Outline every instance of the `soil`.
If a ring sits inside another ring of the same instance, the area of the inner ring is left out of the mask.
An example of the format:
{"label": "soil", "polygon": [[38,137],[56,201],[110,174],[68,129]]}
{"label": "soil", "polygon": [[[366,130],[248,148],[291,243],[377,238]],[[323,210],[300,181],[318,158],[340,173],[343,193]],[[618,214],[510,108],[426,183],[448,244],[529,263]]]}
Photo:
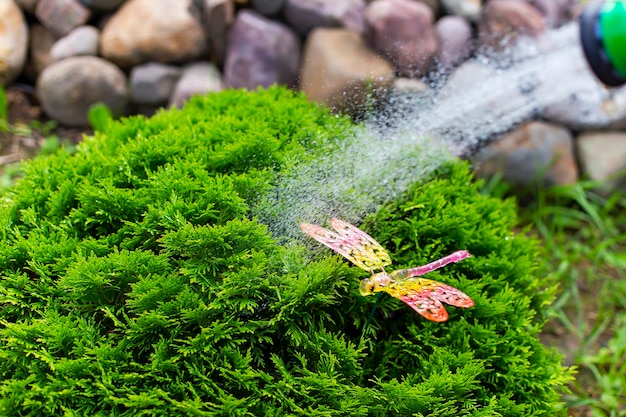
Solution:
{"label": "soil", "polygon": [[55,135],[63,141],[74,145],[79,143],[85,135],[92,135],[93,131],[89,128],[71,128],[59,126],[53,121],[45,116],[34,93],[33,87],[28,85],[16,85],[8,87],[5,91],[7,99],[8,111],[7,117],[10,128],[6,131],[0,128],[0,172],[7,166],[33,157],[47,138]]}

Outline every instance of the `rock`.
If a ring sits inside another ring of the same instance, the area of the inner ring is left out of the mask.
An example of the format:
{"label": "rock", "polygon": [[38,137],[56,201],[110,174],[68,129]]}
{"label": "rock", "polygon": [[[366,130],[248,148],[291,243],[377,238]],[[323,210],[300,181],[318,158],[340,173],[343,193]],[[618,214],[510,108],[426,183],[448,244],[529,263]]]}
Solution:
{"label": "rock", "polygon": [[38,74],[48,65],[53,62],[51,55],[51,49],[54,44],[59,38],[56,34],[42,25],[35,24],[30,27],[30,58],[34,63]]}
{"label": "rock", "polygon": [[98,44],[100,32],[96,27],[85,25],[87,26],[81,26],[73,30],[66,36],[56,41],[52,46],[50,51],[50,55],[53,61],[57,61],[71,56],[88,55],[96,56],[98,53]]}
{"label": "rock", "polygon": [[539,11],[529,4],[523,2],[507,0],[491,0],[483,9],[479,24],[479,40],[481,45],[489,49],[497,50],[501,50],[507,46],[512,45],[520,36],[537,37],[545,32],[546,28],[546,23],[543,17]]}
{"label": "rock", "polygon": [[416,78],[426,73],[432,64],[438,48],[438,41],[434,26],[432,10],[425,4],[409,0],[374,0],[366,10],[366,28],[367,38],[371,46],[389,58],[397,72],[402,76]]}
{"label": "rock", "polygon": [[481,0],[441,0],[444,7],[450,14],[458,16],[469,19],[469,20],[476,21],[480,15],[481,11]]}
{"label": "rock", "polygon": [[88,109],[95,103],[103,103],[109,108],[115,117],[121,116],[124,112],[128,97],[126,76],[118,67],[101,58],[89,56],[81,56],[69,58],[53,63],[44,69],[37,82],[37,89],[41,104],[46,114],[63,124],[70,126],[88,126]]}
{"label": "rock", "polygon": [[577,139],[577,149],[582,170],[590,179],[606,183],[610,189],[617,189],[626,192],[626,178],[622,175],[617,175],[626,171],[626,132],[619,132],[615,131],[603,132],[586,132],[581,134]]}
{"label": "rock", "polygon": [[467,20],[457,16],[445,16],[438,20],[436,24],[436,30],[440,45],[436,60],[439,65],[444,69],[449,69],[459,64],[469,57],[472,51],[472,29]]}
{"label": "rock", "polygon": [[225,85],[229,87],[254,89],[259,86],[268,87],[273,84],[283,84],[289,86],[294,86],[296,82],[300,60],[300,41],[290,28],[278,22],[270,20],[263,16],[248,10],[243,10],[238,13],[232,28],[228,45],[224,71]]}
{"label": "rock", "polygon": [[159,62],[163,63],[185,61],[197,58],[206,51],[207,47],[205,36],[199,18],[197,9],[192,5],[192,0],[128,0],[111,18],[102,31],[100,48],[102,56],[123,68],[127,68],[144,62]]}
{"label": "rock", "polygon": [[156,63],[148,63],[133,67],[130,73],[129,81],[130,93],[133,103],[140,105],[159,107],[167,104],[182,73],[182,69],[175,66]]}
{"label": "rock", "polygon": [[406,78],[400,77],[396,77],[393,82],[393,91],[399,94],[415,94],[419,95],[426,94],[432,91],[429,85],[425,82],[421,80],[417,79]]}
{"label": "rock", "polygon": [[300,88],[314,101],[324,103],[331,108],[341,111],[359,112],[368,103],[372,100],[371,94],[382,95],[389,89],[394,79],[394,75],[392,67],[369,48],[359,34],[348,29],[336,29],[320,28],[312,31],[308,38],[305,46]]}
{"label": "rock", "polygon": [[26,62],[28,42],[28,28],[21,10],[12,0],[0,0],[0,86],[6,86],[18,77],[22,70]]}
{"label": "rock", "polygon": [[[625,125],[619,123],[620,117],[624,117],[625,112],[624,103],[625,96],[617,97],[607,97],[602,90],[593,91],[587,90],[582,90],[573,92],[567,97],[544,106],[541,112],[541,116],[547,120],[564,125],[574,130],[580,130],[596,128],[613,127],[621,127]],[[616,99],[622,103],[618,104]]]}
{"label": "rock", "polygon": [[568,55],[567,70],[562,72],[544,71],[539,73],[540,82],[535,93],[541,103],[540,116],[546,120],[564,125],[573,130],[596,129],[611,126],[615,128],[620,128],[620,120],[626,120],[626,88],[608,90],[600,85],[585,63],[580,63],[581,57],[577,60]]}
{"label": "rock", "polygon": [[279,13],[282,9],[285,4],[286,0],[252,0],[252,6],[257,12],[266,16],[273,16]]}
{"label": "rock", "polygon": [[114,10],[127,0],[79,0],[84,6],[94,11],[101,12],[108,12]]}
{"label": "rock", "polygon": [[512,83],[510,77],[504,76],[497,70],[477,60],[470,60],[459,66],[450,76],[437,95],[435,105],[429,118],[434,125],[432,135],[438,138],[442,137],[458,147],[450,149],[457,155],[468,155],[491,140],[494,135],[503,133],[525,121],[531,116],[528,109],[528,97],[521,92],[517,83]]}
{"label": "rock", "polygon": [[366,6],[365,0],[317,0],[313,1],[309,0],[287,0],[284,7],[284,14],[285,18],[291,27],[300,35],[307,35],[312,29],[320,27],[344,27],[352,29],[360,33],[364,31],[364,13]]}
{"label": "rock", "polygon": [[416,0],[429,6],[433,12],[433,13],[436,17],[438,15],[441,8],[441,6],[439,0]]}
{"label": "rock", "polygon": [[529,4],[536,8],[543,16],[548,26],[553,27],[557,27],[566,22],[569,17],[570,4],[570,0],[529,0]]}
{"label": "rock", "polygon": [[25,12],[32,14],[34,13],[36,6],[39,0],[15,0],[15,3]]}
{"label": "rock", "polygon": [[612,130],[621,130],[626,131],[626,86],[621,88],[612,90],[609,98],[604,103],[605,110],[611,110],[611,113],[614,117],[612,121],[606,126]]}
{"label": "rock", "polygon": [[545,186],[572,184],[578,180],[578,170],[573,150],[574,146],[572,134],[568,130],[556,125],[540,122],[531,122],[502,137],[494,143],[480,151],[477,155],[478,175],[485,177],[490,177],[500,172],[504,179],[510,182],[521,185],[529,185],[541,180]]}
{"label": "rock", "polygon": [[578,18],[582,12],[582,11],[586,5],[586,2],[581,2],[578,0],[560,0],[566,2],[565,11],[566,9],[565,18],[567,20],[573,20]]}
{"label": "rock", "polygon": [[91,18],[91,12],[77,0],[39,0],[36,7],[35,12],[36,16],[42,24],[59,36],[63,36],[67,34],[73,29],[86,23]]}
{"label": "rock", "polygon": [[235,6],[232,0],[204,0],[203,15],[203,20],[209,40],[209,53],[211,61],[217,63],[221,68],[224,64],[226,52],[226,46],[228,42],[228,36],[235,17]]}
{"label": "rock", "polygon": [[[430,85],[420,79],[416,79],[400,77],[396,77],[393,82],[391,92],[384,99],[377,102],[377,113],[382,115],[385,124],[389,123],[395,126],[399,124],[395,119],[399,116],[404,121],[410,124],[413,115],[419,114],[420,110],[429,108],[432,104],[432,100],[434,92]],[[410,130],[415,130],[414,125],[411,125]]]}
{"label": "rock", "polygon": [[[474,93],[473,89],[478,89],[478,93],[471,98],[474,102],[476,97],[480,97],[482,91],[486,91],[488,87],[478,81],[497,77],[495,69],[480,61],[475,60],[471,60],[464,63],[454,71],[438,94],[440,100],[445,100],[458,98],[459,100]],[[480,109],[481,112],[486,109]]]}
{"label": "rock", "polygon": [[192,96],[196,94],[205,94],[208,92],[216,92],[223,89],[223,85],[220,73],[215,65],[211,63],[201,62],[189,64],[185,69],[182,76],[176,85],[174,92],[171,97],[169,102],[169,106],[181,107]]}

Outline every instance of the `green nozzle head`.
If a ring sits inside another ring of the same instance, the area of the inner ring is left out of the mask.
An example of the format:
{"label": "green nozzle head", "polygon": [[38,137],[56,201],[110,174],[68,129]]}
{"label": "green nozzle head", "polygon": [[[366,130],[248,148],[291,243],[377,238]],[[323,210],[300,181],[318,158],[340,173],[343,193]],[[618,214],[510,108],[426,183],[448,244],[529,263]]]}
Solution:
{"label": "green nozzle head", "polygon": [[605,84],[609,86],[620,86],[626,83],[626,0],[610,0],[608,1],[593,1],[586,6],[580,18],[580,27],[581,39],[586,58],[597,77]]}

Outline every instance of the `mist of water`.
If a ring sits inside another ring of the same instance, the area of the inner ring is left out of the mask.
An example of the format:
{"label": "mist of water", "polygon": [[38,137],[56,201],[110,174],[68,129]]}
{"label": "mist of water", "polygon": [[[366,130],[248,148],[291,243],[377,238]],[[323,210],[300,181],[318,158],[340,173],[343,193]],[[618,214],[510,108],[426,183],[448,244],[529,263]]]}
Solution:
{"label": "mist of water", "polygon": [[[585,105],[591,109],[610,99],[610,92],[597,81],[589,70],[580,46],[577,24],[572,24],[549,33],[538,42],[522,42],[505,54],[483,54],[462,65],[452,76],[432,79],[433,88],[429,93],[399,94],[389,98],[386,105],[353,131],[352,140],[347,140],[332,151],[308,163],[297,164],[282,176],[272,196],[257,208],[256,213],[276,236],[294,237],[299,235],[298,223],[305,221],[323,224],[333,215],[355,223],[382,204],[398,198],[414,183],[425,177],[447,160],[460,156],[466,156],[485,146],[503,133],[537,116],[557,103],[571,103],[581,115],[583,124],[605,124],[609,120],[597,120],[597,112],[585,112]],[[626,108],[626,102],[615,104]]]}

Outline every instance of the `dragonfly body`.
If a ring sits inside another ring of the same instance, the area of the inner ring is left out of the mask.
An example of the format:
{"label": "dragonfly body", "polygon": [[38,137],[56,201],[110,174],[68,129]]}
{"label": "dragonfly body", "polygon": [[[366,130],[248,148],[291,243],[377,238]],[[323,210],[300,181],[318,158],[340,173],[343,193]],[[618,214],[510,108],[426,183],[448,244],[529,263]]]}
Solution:
{"label": "dragonfly body", "polygon": [[447,320],[448,314],[442,303],[468,308],[474,306],[473,300],[468,296],[455,288],[437,281],[424,278],[415,278],[407,274],[411,269],[395,270],[391,273],[381,272],[373,275],[369,278],[362,280],[360,287],[360,293],[364,296],[383,291],[404,302],[417,312],[432,321],[442,322]]}
{"label": "dragonfly body", "polygon": [[384,291],[404,302],[421,315],[432,321],[442,322],[447,320],[448,314],[442,303],[466,308],[474,306],[473,300],[464,293],[455,288],[437,281],[418,277],[449,264],[460,261],[472,255],[467,250],[460,250],[438,260],[422,266],[398,270],[389,273],[385,271],[384,267],[391,264],[391,259],[385,249],[369,235],[352,225],[339,219],[331,219],[331,226],[336,230],[332,231],[315,225],[305,223],[300,225],[303,231],[308,235],[342,255],[359,267],[373,274],[370,278],[362,280],[360,288],[361,294],[365,296],[378,292]]}

